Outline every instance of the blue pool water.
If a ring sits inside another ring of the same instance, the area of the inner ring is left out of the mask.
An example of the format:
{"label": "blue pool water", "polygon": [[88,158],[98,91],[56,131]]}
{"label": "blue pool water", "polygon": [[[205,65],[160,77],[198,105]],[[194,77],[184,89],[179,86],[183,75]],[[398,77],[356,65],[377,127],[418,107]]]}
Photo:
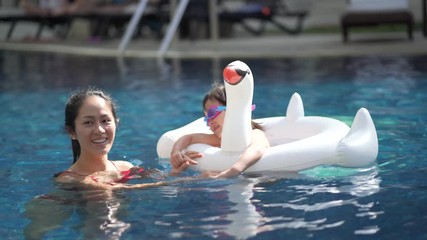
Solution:
{"label": "blue pool water", "polygon": [[[162,133],[187,123],[201,116],[200,101],[214,80],[220,80],[223,67],[234,59],[208,60],[174,60],[161,64],[153,60],[141,59],[128,59],[122,62],[115,59],[2,51],[0,55],[0,204],[2,208],[0,234],[2,239],[146,239],[182,238],[189,239],[412,239],[427,239],[425,228],[427,221],[427,149],[426,145],[427,91],[427,56],[314,58],[274,59],[244,59],[255,75],[254,102],[258,105],[254,113],[255,118],[283,115],[292,93],[297,92],[302,96],[307,114],[338,118],[350,124],[359,107],[366,107],[370,112],[376,125],[379,141],[379,153],[376,165],[358,169],[348,169],[329,166],[318,167],[296,174],[287,173],[261,176],[250,176],[224,180],[200,180],[151,189],[120,191],[108,193],[102,191],[62,189],[52,181],[52,174],[67,168],[72,162],[70,143],[62,129],[64,104],[71,90],[90,85],[102,88],[118,99],[120,122],[114,147],[110,155],[110,159],[125,159],[148,168],[156,168],[166,173],[171,169],[166,161],[156,159],[156,142]],[[34,200],[36,196],[45,194],[58,197],[53,200]],[[184,176],[196,176],[197,172],[187,171]]]}

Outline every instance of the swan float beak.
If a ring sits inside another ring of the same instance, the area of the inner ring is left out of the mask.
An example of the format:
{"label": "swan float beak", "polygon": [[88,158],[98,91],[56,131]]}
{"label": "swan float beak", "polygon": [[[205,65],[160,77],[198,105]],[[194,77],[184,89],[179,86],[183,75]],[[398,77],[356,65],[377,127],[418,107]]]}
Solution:
{"label": "swan float beak", "polygon": [[232,85],[236,85],[240,83],[245,77],[248,74],[250,74],[250,72],[246,70],[243,70],[239,68],[237,68],[233,65],[231,64],[226,67],[225,67],[223,72],[224,80],[225,81],[229,84]]}

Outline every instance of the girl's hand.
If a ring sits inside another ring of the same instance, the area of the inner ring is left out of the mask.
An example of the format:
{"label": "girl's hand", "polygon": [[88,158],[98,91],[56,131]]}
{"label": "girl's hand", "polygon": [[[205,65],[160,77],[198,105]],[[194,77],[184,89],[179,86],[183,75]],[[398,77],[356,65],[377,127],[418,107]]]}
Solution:
{"label": "girl's hand", "polygon": [[172,153],[170,158],[170,162],[173,168],[180,168],[178,167],[184,163],[184,161],[183,156],[181,152],[182,151],[177,151],[173,153]]}
{"label": "girl's hand", "polygon": [[184,170],[189,166],[191,165],[195,165],[199,162],[193,159],[199,158],[203,156],[201,153],[194,151],[188,151],[184,153],[180,151],[177,151],[171,155],[170,161],[172,165],[173,169],[172,168],[172,173],[178,173]]}
{"label": "girl's hand", "polygon": [[185,156],[185,160],[189,162],[191,164],[196,165],[198,162],[193,159],[195,159],[203,157],[203,154],[195,151],[186,151],[184,155]]}

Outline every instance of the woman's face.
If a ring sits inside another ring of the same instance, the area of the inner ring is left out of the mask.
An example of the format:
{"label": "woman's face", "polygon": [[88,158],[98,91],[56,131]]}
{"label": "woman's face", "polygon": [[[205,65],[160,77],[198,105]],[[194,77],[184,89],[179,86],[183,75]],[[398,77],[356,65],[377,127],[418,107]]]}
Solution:
{"label": "woman's face", "polygon": [[[222,111],[220,114],[213,118],[207,120],[209,121],[207,122],[210,129],[214,134],[220,138],[221,138],[222,134],[223,124],[224,123],[225,111]],[[207,100],[205,104],[204,109],[205,116],[206,116],[209,109],[213,107],[220,106],[224,106],[217,101],[213,100]]]}
{"label": "woman's face", "polygon": [[81,149],[81,156],[88,155],[96,156],[103,155],[107,155],[113,144],[115,136],[116,126],[116,122],[113,115],[110,103],[98,96],[89,96],[84,101],[78,112],[75,122],[75,132],[70,135],[79,142]]}

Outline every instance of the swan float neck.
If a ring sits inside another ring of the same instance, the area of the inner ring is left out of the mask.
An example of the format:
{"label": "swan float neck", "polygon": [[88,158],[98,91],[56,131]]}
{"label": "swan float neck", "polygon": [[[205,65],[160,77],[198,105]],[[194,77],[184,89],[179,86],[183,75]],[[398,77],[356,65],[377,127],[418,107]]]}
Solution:
{"label": "swan float neck", "polygon": [[252,72],[246,64],[240,61],[234,61],[225,68],[223,72],[224,82],[227,99],[226,100],[227,108],[225,115],[223,126],[221,142],[221,150],[227,152],[243,152],[249,145],[251,141],[251,133],[252,129],[251,125],[253,92],[254,84]]}

